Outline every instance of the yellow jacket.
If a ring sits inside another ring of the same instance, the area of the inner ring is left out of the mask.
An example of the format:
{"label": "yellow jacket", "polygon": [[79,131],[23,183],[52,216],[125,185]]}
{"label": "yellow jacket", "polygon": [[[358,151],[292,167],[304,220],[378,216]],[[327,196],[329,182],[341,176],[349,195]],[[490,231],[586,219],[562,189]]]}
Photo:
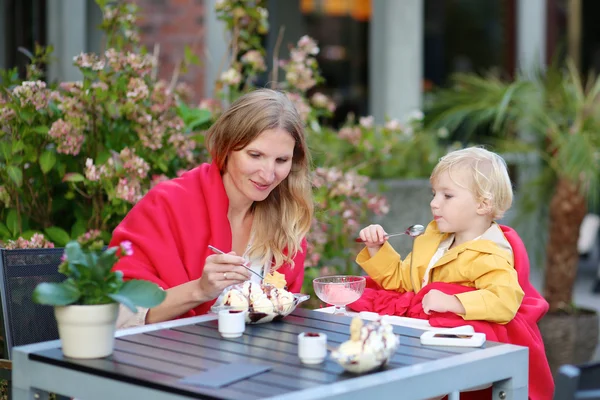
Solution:
{"label": "yellow jacket", "polygon": [[[498,225],[494,223],[479,239],[467,242],[448,250],[433,266],[430,270],[429,282],[447,282],[479,289],[456,295],[467,312],[461,317],[466,320],[484,320],[505,324],[513,319],[522,301],[524,293],[518,282],[517,274],[514,268],[514,261],[511,247]],[[356,261],[368,274],[371,278],[384,288],[390,290],[419,292],[429,263],[442,241],[448,238],[450,234],[440,232],[434,220],[429,225],[423,235],[415,239],[412,253],[402,261],[400,256],[388,242],[371,258],[366,247],[358,254]],[[412,271],[411,275],[411,261],[412,257]]]}

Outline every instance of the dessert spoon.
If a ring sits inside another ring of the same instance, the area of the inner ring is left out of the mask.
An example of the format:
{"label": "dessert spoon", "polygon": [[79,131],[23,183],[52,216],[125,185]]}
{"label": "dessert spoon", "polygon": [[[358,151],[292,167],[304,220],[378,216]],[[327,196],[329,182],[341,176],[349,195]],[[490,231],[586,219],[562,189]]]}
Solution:
{"label": "dessert spoon", "polygon": [[[244,264],[240,265],[242,266],[252,273],[259,277],[262,281],[264,279],[262,275],[256,272],[246,265]],[[220,254],[228,254],[218,249],[211,245],[208,245],[208,248],[214,252]]]}
{"label": "dessert spoon", "polygon": [[[409,235],[407,236],[415,237],[419,236],[424,233],[425,229],[424,225],[416,224],[409,227],[403,232],[390,234],[386,234],[385,237],[387,239],[391,237],[402,235]],[[365,242],[359,237],[355,239],[355,242],[361,243]]]}

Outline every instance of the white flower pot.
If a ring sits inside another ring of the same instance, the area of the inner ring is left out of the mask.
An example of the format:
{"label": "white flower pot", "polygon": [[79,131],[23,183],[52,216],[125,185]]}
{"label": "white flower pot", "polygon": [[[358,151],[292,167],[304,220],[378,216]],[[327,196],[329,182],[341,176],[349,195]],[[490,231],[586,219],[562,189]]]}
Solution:
{"label": "white flower pot", "polygon": [[118,303],[100,305],[84,305],[56,306],[54,309],[61,341],[63,354],[68,357],[85,359],[105,357],[113,353],[115,328],[119,307]]}

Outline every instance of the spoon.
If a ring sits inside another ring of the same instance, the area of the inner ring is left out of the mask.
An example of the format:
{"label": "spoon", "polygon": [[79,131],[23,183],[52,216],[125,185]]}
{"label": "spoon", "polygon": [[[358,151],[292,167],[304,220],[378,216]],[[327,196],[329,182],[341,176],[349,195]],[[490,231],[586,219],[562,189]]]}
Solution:
{"label": "spoon", "polygon": [[[391,234],[386,234],[385,237],[387,239],[391,237],[402,235],[407,235],[412,237],[416,237],[419,236],[424,233],[425,229],[424,225],[416,224],[407,228],[404,232]],[[361,243],[365,241],[359,237],[355,239],[355,242]]]}
{"label": "spoon", "polygon": [[[256,272],[246,265],[244,264],[240,265],[242,266],[252,273],[256,275],[262,280],[264,279],[262,275]],[[208,245],[208,248],[214,252],[220,254],[228,254],[224,252],[211,245]]]}

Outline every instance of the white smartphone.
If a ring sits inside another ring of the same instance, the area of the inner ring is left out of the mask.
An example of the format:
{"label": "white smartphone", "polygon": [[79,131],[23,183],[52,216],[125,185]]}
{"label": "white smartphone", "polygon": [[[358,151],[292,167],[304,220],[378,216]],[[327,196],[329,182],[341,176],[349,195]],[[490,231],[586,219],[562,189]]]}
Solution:
{"label": "white smartphone", "polygon": [[421,334],[420,340],[423,345],[448,346],[471,347],[480,347],[486,342],[486,335],[483,333],[473,332],[465,333],[442,331],[428,331]]}

